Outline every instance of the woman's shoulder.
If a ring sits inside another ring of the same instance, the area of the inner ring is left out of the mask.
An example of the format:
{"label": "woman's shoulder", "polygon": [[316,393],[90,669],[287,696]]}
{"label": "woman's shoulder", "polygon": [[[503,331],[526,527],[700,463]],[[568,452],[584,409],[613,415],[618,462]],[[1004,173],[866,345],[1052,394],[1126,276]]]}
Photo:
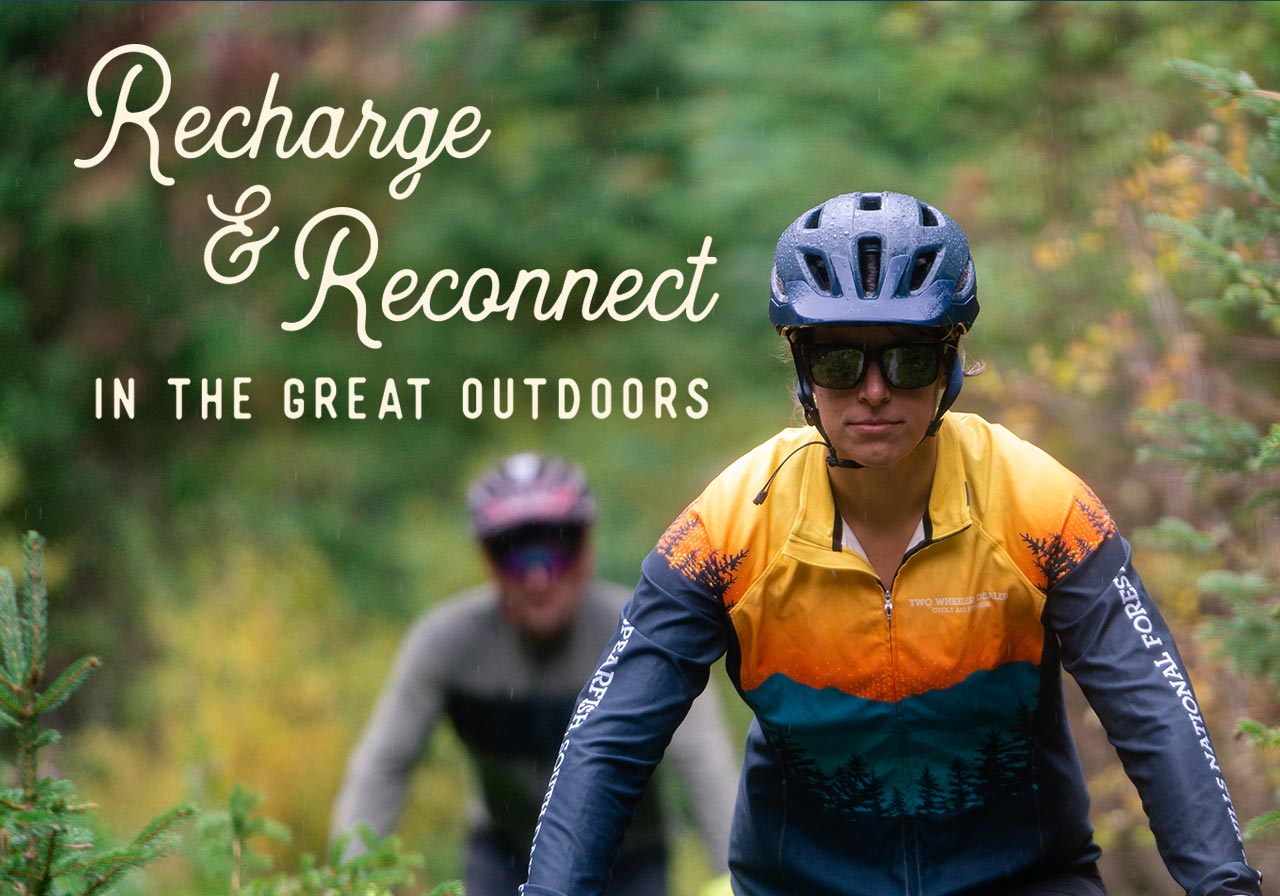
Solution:
{"label": "woman's shoulder", "polygon": [[[686,510],[704,519],[723,518],[736,518],[758,507],[756,499],[767,485],[773,490],[775,481],[797,472],[804,464],[800,449],[812,441],[815,451],[822,445],[815,431],[807,426],[784,429],[740,456],[721,470],[705,487]],[[750,518],[759,517],[759,513],[751,513]]]}
{"label": "woman's shoulder", "polygon": [[[806,474],[805,450],[824,452],[823,444],[811,427],[787,428],[736,459],[714,478],[673,524],[674,531],[695,530],[707,538],[711,547],[723,547],[748,542],[757,543],[761,532],[785,531],[798,506],[793,492],[803,486]],[[767,501],[760,498],[766,493],[770,496]]]}
{"label": "woman's shoulder", "polygon": [[[822,447],[813,429],[799,428],[782,431],[738,458],[721,472],[663,533],[650,556],[650,575],[677,575],[728,606],[733,606],[782,545],[800,504],[784,493],[797,486],[792,477],[803,476],[806,462],[797,452],[811,442]],[[756,500],[773,478],[774,486],[767,501]]]}
{"label": "woman's shoulder", "polygon": [[969,480],[1012,478],[1030,485],[1036,480],[1045,486],[1073,491],[1080,480],[1072,471],[1042,448],[1003,425],[991,422],[977,414],[953,412],[947,415],[947,424],[960,450]]}
{"label": "woman's shoulder", "polygon": [[735,503],[745,500],[749,505],[772,478],[783,476],[796,476],[803,467],[802,448],[825,453],[825,445],[814,428],[805,426],[784,429],[747,452],[728,465],[705,489],[700,498]]}
{"label": "woman's shoulder", "polygon": [[1014,558],[1038,587],[1049,588],[1116,532],[1114,524],[1102,501],[1081,478],[1046,452],[1002,426],[991,423],[978,416],[960,414],[953,422],[952,431],[963,459],[965,485],[973,515],[986,532]]}

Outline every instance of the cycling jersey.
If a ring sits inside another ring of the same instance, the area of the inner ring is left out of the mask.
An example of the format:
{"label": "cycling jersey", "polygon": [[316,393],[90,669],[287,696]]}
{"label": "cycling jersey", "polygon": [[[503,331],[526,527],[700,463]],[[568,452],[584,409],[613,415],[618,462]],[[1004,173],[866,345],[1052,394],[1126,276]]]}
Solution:
{"label": "cycling jersey", "polygon": [[[1189,894],[1259,893],[1259,875],[1245,863],[1235,813],[1182,659],[1105,507],[1080,480],[1035,447],[974,415],[948,414],[938,434],[936,469],[921,539],[908,552],[892,581],[882,583],[864,557],[844,546],[821,443],[788,455],[816,437],[812,428],[786,430],[728,467],[672,525],[643,564],[643,576],[597,675],[584,691],[563,741],[534,846],[526,896],[589,896],[600,892],[618,833],[670,731],[707,679],[707,665],[723,654],[740,694],[753,710],[729,852],[738,896],[989,893],[1026,878],[1090,867],[1099,854],[1088,819],[1088,794],[1063,707],[1062,667],[1081,685],[1142,798],[1160,851],[1172,875]],[[775,470],[777,474],[763,503],[752,501]]]}
{"label": "cycling jersey", "polygon": [[[412,772],[439,717],[446,716],[465,747],[477,774],[470,807],[472,829],[525,858],[563,731],[577,701],[578,690],[599,661],[600,647],[614,629],[629,591],[600,581],[589,586],[581,609],[566,637],[551,645],[534,643],[503,619],[493,585],[479,587],[449,599],[423,616],[404,639],[390,679],[348,765],[346,777],[334,808],[332,830],[337,834],[364,820],[380,835],[387,835],[396,824]],[[672,740],[670,757],[690,793],[696,821],[716,867],[725,869],[736,765],[714,693],[709,694],[691,709],[690,724],[681,727]],[[630,853],[648,855],[663,848],[663,815],[656,799],[646,798],[626,843]]]}

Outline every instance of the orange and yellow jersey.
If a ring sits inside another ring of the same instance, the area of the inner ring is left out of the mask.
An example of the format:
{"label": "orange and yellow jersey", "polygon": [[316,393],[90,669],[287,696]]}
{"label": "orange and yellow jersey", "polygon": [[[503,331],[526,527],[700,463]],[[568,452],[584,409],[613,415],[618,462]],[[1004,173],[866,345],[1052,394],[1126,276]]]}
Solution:
{"label": "orange and yellow jersey", "polygon": [[1173,639],[1131,564],[1129,548],[1094,492],[1044,452],[976,416],[952,413],[938,432],[938,459],[921,541],[909,550],[892,581],[881,581],[863,556],[843,543],[823,446],[809,428],[786,430],[731,465],[672,523],[644,564],[642,579],[567,731],[535,840],[526,896],[579,896],[603,892],[611,853],[652,764],[719,655],[755,718],[747,738],[729,861],[738,896],[991,893],[1006,884],[1091,865],[1098,855],[1088,818],[1088,794],[1064,714],[1061,675],[1064,665],[1080,683],[1141,794],[1169,871],[1191,894],[1260,893],[1257,873],[1246,864],[1226,785]]}

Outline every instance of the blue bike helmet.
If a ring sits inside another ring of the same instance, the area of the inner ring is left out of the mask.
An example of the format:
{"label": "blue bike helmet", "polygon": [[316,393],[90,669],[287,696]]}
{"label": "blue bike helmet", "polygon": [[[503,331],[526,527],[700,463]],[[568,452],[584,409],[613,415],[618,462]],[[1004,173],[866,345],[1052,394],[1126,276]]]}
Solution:
{"label": "blue bike helmet", "polygon": [[[820,326],[895,325],[936,329],[953,341],[972,327],[979,310],[974,269],[965,232],[937,209],[909,195],[894,192],[841,194],[802,214],[780,235],[771,280],[770,322],[790,341],[798,375],[797,395],[808,422],[818,428],[826,441],[803,366],[800,347],[806,329]],[[954,403],[963,382],[963,361],[955,352],[942,400],[928,433],[934,435],[946,410]],[[850,462],[836,460],[833,447],[829,461],[840,466],[856,466]]]}

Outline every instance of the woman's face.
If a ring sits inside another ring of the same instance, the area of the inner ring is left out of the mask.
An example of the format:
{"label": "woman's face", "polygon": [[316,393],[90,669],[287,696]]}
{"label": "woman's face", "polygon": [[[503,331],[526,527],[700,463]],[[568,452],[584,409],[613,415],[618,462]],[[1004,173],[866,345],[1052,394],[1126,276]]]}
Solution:
{"label": "woman's face", "polygon": [[[916,389],[894,388],[886,379],[880,363],[871,360],[861,381],[850,389],[831,389],[813,383],[812,391],[823,426],[838,455],[869,468],[891,466],[907,458],[923,441],[937,409],[943,387],[943,365],[939,365],[930,384]],[[911,343],[936,342],[936,338],[908,328],[868,327],[816,328],[811,340],[814,345],[849,345],[874,350]]]}

